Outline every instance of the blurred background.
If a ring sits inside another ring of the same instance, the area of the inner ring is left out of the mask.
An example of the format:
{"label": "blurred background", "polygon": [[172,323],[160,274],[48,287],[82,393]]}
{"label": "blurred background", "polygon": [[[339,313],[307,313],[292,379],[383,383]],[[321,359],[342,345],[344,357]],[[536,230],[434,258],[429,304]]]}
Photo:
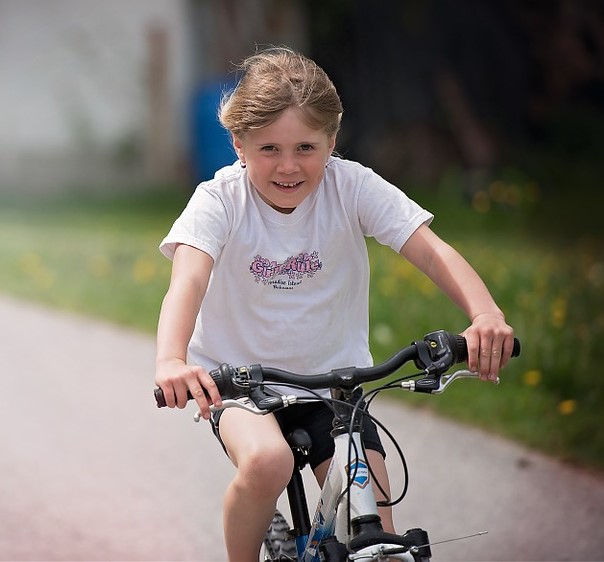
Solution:
{"label": "blurred background", "polygon": [[[80,190],[105,189],[119,185],[161,180],[195,182],[212,176],[215,168],[233,160],[226,137],[215,123],[215,104],[222,91],[234,83],[234,66],[257,47],[286,44],[315,58],[334,80],[346,108],[339,150],[343,155],[364,161],[397,183],[436,187],[452,169],[467,174],[468,190],[478,190],[489,175],[506,164],[528,171],[550,154],[552,165],[561,158],[583,184],[586,179],[585,162],[602,160],[598,135],[604,124],[604,27],[602,2],[595,0],[522,1],[438,0],[378,0],[371,2],[336,0],[108,0],[101,3],[87,0],[1,0],[0,5],[0,69],[4,78],[0,96],[0,187],[3,191],[28,189],[46,193],[76,187]],[[544,177],[544,190],[565,189],[552,177]]]}
{"label": "blurred background", "polygon": [[[505,369],[500,386],[467,382],[438,397],[390,395],[410,405],[475,427],[484,448],[462,438],[445,439],[423,415],[412,431],[402,423],[411,462],[414,494],[454,481],[456,498],[445,493],[426,508],[444,539],[475,531],[500,514],[504,527],[490,524],[492,541],[461,541],[445,548],[450,560],[600,559],[602,554],[601,487],[604,464],[604,238],[602,224],[604,199],[604,2],[593,0],[0,0],[0,331],[1,411],[0,559],[136,559],[199,559],[210,547],[221,548],[221,491],[208,495],[232,468],[217,448],[204,447],[187,411],[157,413],[152,398],[155,331],[160,304],[169,282],[170,264],[156,249],[198,183],[235,159],[228,138],[215,119],[220,95],[234,85],[236,64],[259,47],[285,44],[314,58],[331,75],[346,108],[337,152],[370,166],[435,214],[434,230],[463,253],[483,278],[522,342],[523,353]],[[368,240],[372,268],[371,345],[377,361],[436,328],[462,332],[469,322],[425,277],[390,250]],[[451,462],[466,446],[473,450],[462,460],[471,468],[496,465],[483,486]],[[497,434],[533,450],[491,458]],[[417,460],[408,440],[428,433]],[[554,458],[555,477],[535,451]],[[463,531],[442,528],[446,516]],[[487,497],[489,516],[474,502]],[[424,501],[402,505],[414,512]],[[199,533],[200,515],[211,514]]]}
{"label": "blurred background", "polygon": [[[346,108],[337,152],[372,167],[436,214],[435,229],[462,251],[483,276],[524,343],[524,354],[510,369],[508,396],[480,389],[480,401],[453,395],[429,406],[579,464],[604,468],[602,346],[604,335],[604,242],[602,234],[604,142],[604,6],[600,0],[371,0],[0,0],[0,292],[103,318],[152,333],[169,277],[169,264],[158,255],[157,246],[198,182],[210,178],[216,169],[235,160],[227,136],[215,119],[220,94],[233,85],[235,65],[260,46],[285,44],[314,58],[331,75]],[[375,272],[372,300],[373,346],[377,358],[437,327],[462,331],[465,321],[424,279],[377,246],[369,244]]]}

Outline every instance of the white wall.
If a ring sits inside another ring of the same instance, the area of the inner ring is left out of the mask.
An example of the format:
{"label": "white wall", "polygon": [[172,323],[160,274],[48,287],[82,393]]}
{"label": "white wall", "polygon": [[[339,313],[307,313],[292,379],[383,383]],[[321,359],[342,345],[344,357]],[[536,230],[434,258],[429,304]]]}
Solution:
{"label": "white wall", "polygon": [[192,85],[188,83],[190,63],[187,41],[186,1],[181,0],[0,0],[0,193],[14,189],[57,189],[71,185],[102,185],[147,176],[149,171],[145,158],[149,153],[149,143],[145,140],[153,119],[149,120],[149,29],[155,25],[163,26],[168,36],[167,93],[160,97],[166,107],[161,123],[164,131],[159,148],[168,152],[171,159],[177,160],[185,142],[183,105]]}

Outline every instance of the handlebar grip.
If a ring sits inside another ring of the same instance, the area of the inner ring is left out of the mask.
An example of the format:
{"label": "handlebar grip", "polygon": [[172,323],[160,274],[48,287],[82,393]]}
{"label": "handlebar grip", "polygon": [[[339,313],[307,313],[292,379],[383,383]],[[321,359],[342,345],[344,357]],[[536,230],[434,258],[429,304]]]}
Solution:
{"label": "handlebar grip", "polygon": [[[459,335],[451,335],[454,340],[452,343],[452,347],[453,347],[457,357],[456,362],[464,362],[467,358],[467,345],[466,341],[464,337]],[[521,346],[520,342],[518,338],[514,338],[512,354],[511,357],[518,357],[521,352]]]}
{"label": "handlebar grip", "polygon": [[154,395],[156,402],[157,407],[159,408],[166,407],[165,395],[164,394],[162,389],[158,387],[154,391]]}
{"label": "handlebar grip", "polygon": [[[156,402],[158,408],[166,407],[167,405],[164,393],[162,389],[161,388],[157,388],[154,390],[154,394]],[[188,390],[187,395],[187,400],[193,400],[193,396]]]}
{"label": "handlebar grip", "polygon": [[467,350],[467,343],[465,337],[458,334],[449,334],[449,339],[455,358],[454,362],[459,363],[465,361],[467,358],[468,353]]}
{"label": "handlebar grip", "polygon": [[[233,386],[232,378],[234,374],[234,371],[232,367],[226,364],[222,364],[220,367],[209,372],[209,374],[214,381],[220,394],[223,399],[236,398],[236,393]],[[161,388],[156,388],[154,391],[155,400],[158,408],[166,407],[167,405],[164,393]],[[192,394],[187,390],[187,400],[193,400],[194,398]],[[209,399],[207,392],[203,389],[207,399]]]}

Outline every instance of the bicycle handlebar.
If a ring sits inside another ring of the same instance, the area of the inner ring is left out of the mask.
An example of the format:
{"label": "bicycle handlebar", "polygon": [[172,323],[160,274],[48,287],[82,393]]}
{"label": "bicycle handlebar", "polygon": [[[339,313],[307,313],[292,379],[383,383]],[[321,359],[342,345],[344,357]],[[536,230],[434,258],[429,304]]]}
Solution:
{"label": "bicycle handlebar", "polygon": [[[453,380],[452,376],[441,385],[441,377],[453,364],[464,362],[467,358],[467,344],[463,336],[439,330],[428,334],[421,340],[415,341],[399,351],[381,364],[367,367],[349,367],[336,369],[320,374],[299,374],[284,370],[258,365],[235,368],[225,363],[209,373],[216,384],[223,400],[235,400],[248,396],[261,411],[270,412],[285,406],[284,397],[267,394],[262,387],[264,382],[292,384],[308,389],[322,389],[329,388],[352,389],[361,384],[383,378],[395,372],[408,362],[413,361],[426,377],[401,386],[407,390],[428,393],[440,393]],[[155,388],[155,399],[159,408],[166,406],[165,396],[161,388]],[[521,348],[519,340],[515,338],[512,357],[517,357],[520,353]],[[188,400],[194,399],[188,392]]]}

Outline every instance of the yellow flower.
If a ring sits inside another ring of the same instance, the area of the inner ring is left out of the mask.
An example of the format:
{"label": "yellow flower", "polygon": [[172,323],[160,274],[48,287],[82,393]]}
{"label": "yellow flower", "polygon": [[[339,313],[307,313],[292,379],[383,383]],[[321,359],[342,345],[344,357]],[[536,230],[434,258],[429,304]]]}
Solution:
{"label": "yellow flower", "polygon": [[392,329],[388,325],[383,323],[379,323],[373,328],[372,335],[375,341],[380,344],[385,346],[391,344],[394,339],[394,335]]}
{"label": "yellow flower", "polygon": [[423,277],[420,279],[420,283],[419,287],[422,294],[428,297],[433,296],[437,293],[437,289],[433,282],[427,277]]}
{"label": "yellow flower", "polygon": [[541,371],[537,369],[531,369],[533,370],[526,371],[523,376],[523,381],[525,385],[530,386],[536,386],[541,382],[542,375]]}
{"label": "yellow flower", "polygon": [[378,289],[382,295],[388,298],[392,297],[397,293],[398,282],[396,278],[392,275],[388,275],[381,278],[378,283]]}
{"label": "yellow flower", "polygon": [[132,275],[135,281],[142,284],[151,281],[155,276],[157,269],[156,264],[147,258],[141,257],[134,264],[132,270]]}
{"label": "yellow flower", "polygon": [[393,267],[393,271],[398,278],[405,279],[409,279],[413,272],[413,266],[407,261],[403,259],[397,259]]}
{"label": "yellow flower", "polygon": [[20,265],[22,270],[28,277],[32,279],[37,286],[42,289],[50,289],[54,284],[56,280],[55,274],[45,266],[40,256],[32,251],[23,255],[20,260]]}
{"label": "yellow flower", "polygon": [[507,268],[504,264],[497,264],[496,268],[493,274],[493,281],[497,287],[506,287],[509,280],[509,272]]}
{"label": "yellow flower", "polygon": [[20,259],[20,267],[25,273],[30,275],[34,275],[37,270],[42,266],[42,262],[41,258],[37,253],[33,252],[29,252],[22,255]]}
{"label": "yellow flower", "polygon": [[569,415],[574,413],[577,407],[577,402],[573,399],[567,399],[559,403],[558,408],[558,412],[562,415]]}
{"label": "yellow flower", "polygon": [[523,196],[523,192],[517,185],[513,184],[508,187],[505,195],[505,199],[507,204],[513,206],[519,206],[522,202]]}
{"label": "yellow flower", "polygon": [[604,262],[597,262],[592,264],[591,264],[587,272],[587,279],[592,283],[594,287],[598,289],[604,286]]}
{"label": "yellow flower", "polygon": [[489,187],[489,194],[493,200],[498,203],[502,203],[505,201],[508,188],[506,184],[501,181],[494,181]]}
{"label": "yellow flower", "polygon": [[472,201],[472,206],[475,211],[481,213],[486,213],[490,210],[491,204],[490,198],[488,193],[484,191],[479,191],[474,194]]}
{"label": "yellow flower", "polygon": [[550,308],[551,320],[552,325],[556,328],[560,328],[564,326],[566,320],[567,310],[567,300],[561,297],[559,297],[553,301]]}

